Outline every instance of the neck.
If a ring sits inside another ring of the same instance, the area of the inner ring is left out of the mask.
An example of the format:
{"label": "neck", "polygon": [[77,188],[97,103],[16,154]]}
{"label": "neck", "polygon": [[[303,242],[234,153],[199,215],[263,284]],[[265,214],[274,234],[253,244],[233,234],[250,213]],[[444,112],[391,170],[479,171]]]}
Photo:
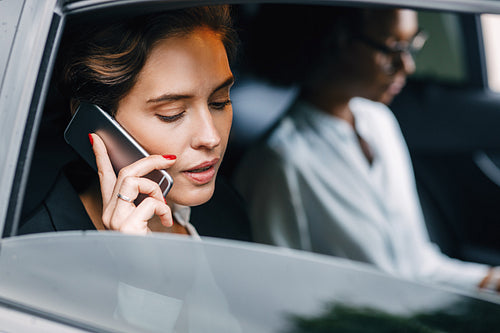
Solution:
{"label": "neck", "polygon": [[333,87],[327,87],[323,86],[310,89],[304,89],[301,93],[301,98],[305,100],[324,112],[344,120],[354,127],[354,117],[352,112],[349,107],[349,101],[353,97],[343,93],[341,89],[337,89]]}

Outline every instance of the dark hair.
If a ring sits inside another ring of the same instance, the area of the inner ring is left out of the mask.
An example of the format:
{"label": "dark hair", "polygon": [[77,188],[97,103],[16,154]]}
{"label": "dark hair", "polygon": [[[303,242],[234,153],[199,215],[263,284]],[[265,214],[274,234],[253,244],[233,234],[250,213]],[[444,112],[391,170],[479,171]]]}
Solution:
{"label": "dark hair", "polygon": [[248,48],[245,52],[247,69],[253,73],[275,84],[282,85],[301,84],[323,72],[326,64],[339,55],[338,52],[340,43],[361,32],[363,28],[366,9],[354,7],[322,6],[316,5],[271,5],[267,4],[262,6],[253,21],[252,29],[253,33],[252,37],[247,43]]}
{"label": "dark hair", "polygon": [[148,55],[157,42],[168,37],[187,35],[199,27],[208,27],[218,34],[223,43],[230,61],[234,59],[238,42],[238,38],[232,24],[229,5],[196,7],[146,15],[104,25],[77,34],[73,33],[67,36],[61,47],[62,52],[60,56],[59,85],[63,94],[70,99],[72,112],[80,102],[84,100],[98,105],[111,114],[115,113],[120,99],[128,93],[135,83],[138,75],[144,65]]}

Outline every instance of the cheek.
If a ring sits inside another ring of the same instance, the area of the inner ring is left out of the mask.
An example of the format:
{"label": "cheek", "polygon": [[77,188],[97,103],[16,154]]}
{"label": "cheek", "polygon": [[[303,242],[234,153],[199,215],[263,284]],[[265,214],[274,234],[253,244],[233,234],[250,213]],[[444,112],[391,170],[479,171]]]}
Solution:
{"label": "cheek", "polygon": [[177,156],[177,159],[180,160],[189,145],[190,134],[186,131],[174,129],[164,129],[161,134],[155,136],[154,138],[155,142],[153,143],[151,151],[156,154],[165,155],[173,155]]}
{"label": "cheek", "polygon": [[232,125],[232,109],[223,112],[219,115],[215,117],[214,118],[214,122],[218,132],[221,137],[222,142],[220,143],[224,145],[224,148],[227,144],[229,137],[230,132]]}
{"label": "cheek", "polygon": [[374,71],[375,71],[381,75],[386,77],[388,76],[387,72],[392,68],[393,68],[393,59],[386,55],[382,54],[377,54],[374,58],[373,65],[374,63]]}
{"label": "cheek", "polygon": [[220,119],[215,120],[217,121],[217,126],[220,130],[223,134],[224,132],[226,136],[228,136],[231,129],[233,116],[232,109],[224,112],[222,114],[220,118]]}
{"label": "cheek", "polygon": [[383,57],[379,54],[373,54],[369,57],[367,56],[363,62],[363,69],[365,73],[366,80],[377,80],[377,78],[380,78],[383,73],[382,71],[383,65]]}
{"label": "cheek", "polygon": [[363,86],[372,91],[379,91],[384,88],[387,84],[388,76],[384,70],[384,59],[379,55],[374,55],[371,58],[366,60],[363,67],[359,69],[365,73],[359,73],[360,81],[364,82]]}
{"label": "cheek", "polygon": [[[368,87],[373,85],[377,80],[378,72],[377,61],[375,55],[363,53],[361,55],[358,51],[352,58],[348,59],[345,67],[344,68],[346,74],[345,75],[347,79],[357,89],[365,89]],[[360,91],[355,92],[360,94]]]}
{"label": "cheek", "polygon": [[131,133],[150,154],[167,155],[175,155],[178,157],[181,155],[183,147],[185,146],[188,134],[184,131],[175,129],[160,123],[155,122],[154,125],[137,127],[135,133]]}

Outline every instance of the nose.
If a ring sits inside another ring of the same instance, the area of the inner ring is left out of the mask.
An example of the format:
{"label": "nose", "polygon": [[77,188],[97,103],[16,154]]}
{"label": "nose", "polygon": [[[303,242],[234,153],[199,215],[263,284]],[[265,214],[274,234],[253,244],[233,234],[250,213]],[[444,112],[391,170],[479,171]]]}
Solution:
{"label": "nose", "polygon": [[212,114],[208,108],[203,108],[198,112],[195,120],[196,122],[195,126],[193,126],[193,134],[192,138],[191,143],[193,149],[206,149],[210,150],[213,149],[219,145],[221,141],[221,137],[217,128],[214,121]]}
{"label": "nose", "polygon": [[400,53],[396,56],[395,63],[394,65],[398,72],[402,70],[406,75],[414,74],[416,67],[415,62],[413,57],[409,52],[405,51]]}

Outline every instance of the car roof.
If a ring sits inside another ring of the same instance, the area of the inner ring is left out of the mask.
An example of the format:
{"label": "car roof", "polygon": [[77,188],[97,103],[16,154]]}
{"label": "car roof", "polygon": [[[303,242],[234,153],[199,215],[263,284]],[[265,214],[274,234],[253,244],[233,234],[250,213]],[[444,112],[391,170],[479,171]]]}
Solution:
{"label": "car roof", "polygon": [[[354,5],[391,6],[404,7],[425,10],[432,10],[449,11],[471,13],[500,13],[500,1],[496,0],[421,0],[417,1],[413,0],[311,0],[307,1],[287,0],[276,0],[272,3],[302,3],[324,5]],[[64,7],[69,11],[74,12],[84,10],[120,6],[129,6],[133,1],[109,0],[63,0]],[[204,4],[210,4],[227,3],[234,4],[257,3],[263,3],[268,1],[237,0],[231,1],[226,0],[224,1],[204,1]],[[166,1],[165,4],[171,6],[181,6],[192,5],[194,2],[182,1]],[[152,1],[142,0],[135,3],[154,3],[158,6],[158,1]]]}

